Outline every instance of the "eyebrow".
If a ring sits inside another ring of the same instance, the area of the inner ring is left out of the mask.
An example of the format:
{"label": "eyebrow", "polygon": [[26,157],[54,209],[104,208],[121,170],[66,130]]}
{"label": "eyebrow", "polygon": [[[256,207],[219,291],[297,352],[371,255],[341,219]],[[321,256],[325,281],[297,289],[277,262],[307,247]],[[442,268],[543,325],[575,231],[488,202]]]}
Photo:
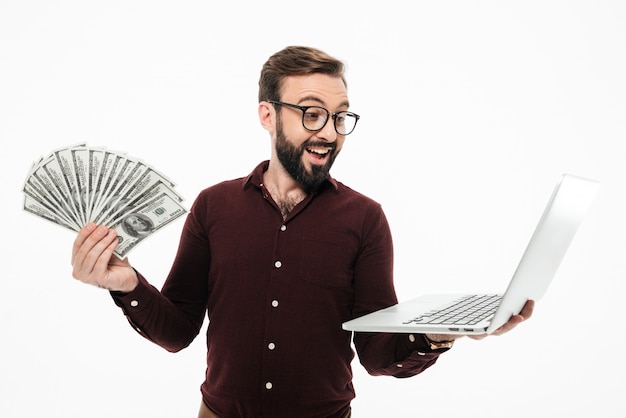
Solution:
{"label": "eyebrow", "polygon": [[[305,96],[298,100],[297,104],[301,105],[300,104],[305,101],[313,101],[318,103],[323,106],[327,106],[326,105],[323,100],[316,96],[310,95],[309,96]],[[339,104],[338,108],[343,107],[349,108],[349,103],[347,99]]]}

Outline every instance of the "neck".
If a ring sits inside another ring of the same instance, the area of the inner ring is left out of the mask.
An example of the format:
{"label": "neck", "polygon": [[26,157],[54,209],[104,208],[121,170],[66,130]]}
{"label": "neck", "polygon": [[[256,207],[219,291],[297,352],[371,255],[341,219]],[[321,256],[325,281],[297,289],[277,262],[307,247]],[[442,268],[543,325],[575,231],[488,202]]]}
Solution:
{"label": "neck", "polygon": [[296,181],[285,171],[280,172],[273,168],[271,163],[267,170],[263,176],[263,182],[266,189],[280,209],[284,219],[293,209],[293,208],[307,197],[308,192],[303,185]]}

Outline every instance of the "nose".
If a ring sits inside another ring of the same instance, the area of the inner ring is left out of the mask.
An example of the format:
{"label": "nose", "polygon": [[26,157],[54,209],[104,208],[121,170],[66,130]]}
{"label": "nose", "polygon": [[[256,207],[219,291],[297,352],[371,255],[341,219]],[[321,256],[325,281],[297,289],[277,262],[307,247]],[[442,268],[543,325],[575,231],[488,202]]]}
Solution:
{"label": "nose", "polygon": [[338,134],[335,129],[333,115],[331,114],[328,118],[325,125],[321,130],[317,132],[317,137],[328,142],[336,142]]}

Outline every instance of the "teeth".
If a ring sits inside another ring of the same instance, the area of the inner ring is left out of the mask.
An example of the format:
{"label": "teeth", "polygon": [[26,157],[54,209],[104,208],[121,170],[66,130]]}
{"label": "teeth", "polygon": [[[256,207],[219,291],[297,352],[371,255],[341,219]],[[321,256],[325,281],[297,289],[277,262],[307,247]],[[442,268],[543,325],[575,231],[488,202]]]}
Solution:
{"label": "teeth", "polygon": [[327,154],[330,150],[329,148],[308,148],[307,151],[321,155],[323,155]]}

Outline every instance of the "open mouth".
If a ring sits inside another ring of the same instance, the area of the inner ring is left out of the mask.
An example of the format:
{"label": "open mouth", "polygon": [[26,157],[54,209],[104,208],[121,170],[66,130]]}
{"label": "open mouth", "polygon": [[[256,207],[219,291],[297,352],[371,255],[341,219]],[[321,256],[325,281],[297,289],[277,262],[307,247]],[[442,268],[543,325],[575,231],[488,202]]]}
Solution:
{"label": "open mouth", "polygon": [[306,149],[307,153],[311,156],[314,161],[322,162],[322,161],[326,160],[333,148],[329,147],[309,147],[307,148]]}

